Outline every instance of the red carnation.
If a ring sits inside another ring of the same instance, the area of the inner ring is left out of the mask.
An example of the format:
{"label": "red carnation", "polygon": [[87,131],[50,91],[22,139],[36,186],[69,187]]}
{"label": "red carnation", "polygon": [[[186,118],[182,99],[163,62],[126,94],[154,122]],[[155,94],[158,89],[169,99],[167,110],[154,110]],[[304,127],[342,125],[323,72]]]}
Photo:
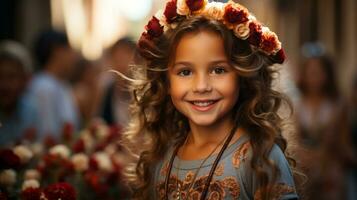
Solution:
{"label": "red carnation", "polygon": [[285,61],[286,57],[285,51],[282,49],[280,49],[276,54],[272,56],[273,61],[279,64],[281,64]]}
{"label": "red carnation", "polygon": [[260,48],[264,51],[268,53],[270,53],[274,51],[277,47],[277,43],[278,43],[276,35],[272,34],[264,34],[262,40],[261,45],[260,43]]}
{"label": "red carnation", "polygon": [[99,175],[94,172],[89,171],[85,174],[84,178],[87,184],[94,190],[97,195],[103,198],[107,196],[109,188],[108,185],[102,183],[101,178]]}
{"label": "red carnation", "polygon": [[90,156],[89,163],[89,169],[95,171],[97,171],[99,169],[99,165],[97,160],[92,156],[91,158]]}
{"label": "red carnation", "polygon": [[72,148],[74,153],[80,153],[85,151],[85,144],[83,140],[84,139],[79,139],[74,143]]}
{"label": "red carnation", "polygon": [[259,46],[262,40],[262,28],[260,24],[254,22],[249,24],[250,31],[250,35],[248,39],[249,43],[257,47]]}
{"label": "red carnation", "polygon": [[204,5],[204,0],[186,0],[186,3],[189,9],[193,12],[201,9]]}
{"label": "red carnation", "polygon": [[238,7],[233,5],[234,4],[228,4],[225,8],[224,16],[223,17],[226,22],[233,24],[237,23],[238,24],[243,23],[248,21],[248,15],[247,11]]}
{"label": "red carnation", "polygon": [[20,160],[20,159],[12,150],[8,149],[2,149],[4,150],[0,150],[0,169],[8,169],[12,168],[15,169],[19,167],[21,163]]}
{"label": "red carnation", "polygon": [[24,200],[39,200],[41,196],[42,191],[40,190],[42,189],[36,188],[30,188],[32,187],[28,188],[21,192],[21,199]]}
{"label": "red carnation", "polygon": [[65,123],[65,124],[62,131],[62,136],[64,140],[64,141],[68,142],[72,141],[74,129],[73,125],[70,123]]}
{"label": "red carnation", "polygon": [[148,33],[151,38],[153,38],[161,36],[163,33],[163,26],[161,26],[158,19],[154,16],[153,16],[151,20],[150,20],[146,26],[147,33]]}
{"label": "red carnation", "polygon": [[177,11],[177,0],[172,0],[168,2],[167,1],[166,7],[164,13],[164,15],[166,18],[167,23],[172,23],[175,17],[178,15],[176,9]]}
{"label": "red carnation", "polygon": [[74,188],[69,184],[64,182],[65,183],[58,183],[47,186],[44,190],[44,193],[47,199],[50,200],[56,200],[60,199],[63,200],[75,200],[76,198],[76,193]]}

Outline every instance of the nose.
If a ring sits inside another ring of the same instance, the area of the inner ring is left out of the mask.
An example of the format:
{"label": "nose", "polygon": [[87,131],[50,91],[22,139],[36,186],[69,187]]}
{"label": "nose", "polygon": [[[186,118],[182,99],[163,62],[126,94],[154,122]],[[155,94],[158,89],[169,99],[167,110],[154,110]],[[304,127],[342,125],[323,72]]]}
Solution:
{"label": "nose", "polygon": [[203,93],[212,91],[212,88],[209,76],[205,74],[197,74],[194,80],[194,82],[193,91],[199,93]]}

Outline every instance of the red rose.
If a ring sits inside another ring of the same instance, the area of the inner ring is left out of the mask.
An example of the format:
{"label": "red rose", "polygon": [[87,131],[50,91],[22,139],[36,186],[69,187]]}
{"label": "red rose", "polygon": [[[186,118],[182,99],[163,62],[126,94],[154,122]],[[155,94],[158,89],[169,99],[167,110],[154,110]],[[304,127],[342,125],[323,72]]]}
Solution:
{"label": "red rose", "polygon": [[204,0],[186,0],[186,3],[189,9],[193,12],[199,10],[203,7],[204,3]]}
{"label": "red rose", "polygon": [[272,53],[277,47],[277,45],[278,41],[276,35],[274,34],[264,34],[262,40],[261,45],[260,43],[260,48],[264,51],[268,53]]}
{"label": "red rose", "polygon": [[262,40],[262,28],[260,24],[253,22],[254,23],[250,23],[249,26],[250,32],[250,36],[248,38],[248,42],[253,45],[257,47],[259,46]]}
{"label": "red rose", "polygon": [[76,198],[76,194],[75,190],[72,186],[67,183],[63,182],[64,183],[58,183],[47,186],[44,190],[44,193],[47,199],[50,200],[57,200],[59,199],[64,200],[75,200]]}
{"label": "red rose", "polygon": [[147,33],[148,33],[151,38],[153,38],[161,36],[163,33],[163,26],[161,26],[158,19],[154,16],[153,16],[151,20],[150,20],[146,26]]}
{"label": "red rose", "polygon": [[285,61],[286,57],[285,51],[283,49],[283,48],[279,50],[276,54],[272,56],[273,61],[276,63],[281,64]]}
{"label": "red rose", "polygon": [[41,196],[42,191],[40,190],[42,189],[36,188],[29,188],[25,189],[25,190],[21,192],[21,199],[24,200],[39,200]]}
{"label": "red rose", "polygon": [[21,164],[20,159],[12,150],[8,149],[2,149],[4,150],[0,150],[0,169],[10,169],[10,168],[14,169],[18,168]]}
{"label": "red rose", "polygon": [[248,15],[247,11],[238,7],[233,5],[234,4],[228,4],[225,8],[224,16],[223,17],[226,22],[233,24],[237,23],[238,24],[243,23],[248,21]]}
{"label": "red rose", "polygon": [[172,23],[175,17],[178,15],[176,9],[177,11],[177,0],[172,0],[168,2],[167,1],[166,7],[164,13],[164,15],[166,18],[167,23]]}
{"label": "red rose", "polygon": [[154,58],[151,52],[158,52],[157,49],[157,48],[153,40],[151,39],[153,39],[148,33],[144,32],[143,32],[138,42],[137,47],[138,45],[138,50],[141,56],[147,59],[152,59]]}

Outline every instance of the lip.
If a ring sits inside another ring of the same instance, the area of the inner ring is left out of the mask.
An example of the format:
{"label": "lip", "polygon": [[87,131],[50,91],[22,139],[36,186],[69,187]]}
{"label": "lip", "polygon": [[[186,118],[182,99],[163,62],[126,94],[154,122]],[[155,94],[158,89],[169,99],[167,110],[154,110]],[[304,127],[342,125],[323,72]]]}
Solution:
{"label": "lip", "polygon": [[[211,110],[217,103],[220,100],[218,99],[214,100],[210,99],[208,100],[196,100],[188,101],[193,109],[197,111],[204,112]],[[193,103],[196,102],[213,102],[205,106],[200,106],[196,104]]]}

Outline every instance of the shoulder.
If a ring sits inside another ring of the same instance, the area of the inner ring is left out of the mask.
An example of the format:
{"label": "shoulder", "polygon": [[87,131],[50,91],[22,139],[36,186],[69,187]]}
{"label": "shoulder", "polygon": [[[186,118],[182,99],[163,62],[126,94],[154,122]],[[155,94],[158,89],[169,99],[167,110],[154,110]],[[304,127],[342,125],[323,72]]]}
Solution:
{"label": "shoulder", "polygon": [[56,87],[56,83],[54,79],[48,75],[47,75],[43,73],[37,75],[31,80],[30,87],[30,92],[34,92],[49,91],[53,91]]}
{"label": "shoulder", "polygon": [[[233,166],[238,166],[237,171],[238,175],[241,179],[242,183],[241,188],[242,195],[247,197],[256,199],[260,199],[261,193],[259,187],[259,180],[257,175],[251,166],[251,161],[253,158],[253,150],[251,145],[249,141],[248,141],[237,148],[233,155],[232,160]],[[276,182],[270,184],[273,192],[277,195],[275,199],[296,198],[297,196],[295,190],[295,186],[292,172],[288,162],[283,152],[278,145],[274,144],[269,154],[268,158],[278,169],[278,176]],[[263,167],[271,178],[272,172],[270,168],[266,166]]]}

